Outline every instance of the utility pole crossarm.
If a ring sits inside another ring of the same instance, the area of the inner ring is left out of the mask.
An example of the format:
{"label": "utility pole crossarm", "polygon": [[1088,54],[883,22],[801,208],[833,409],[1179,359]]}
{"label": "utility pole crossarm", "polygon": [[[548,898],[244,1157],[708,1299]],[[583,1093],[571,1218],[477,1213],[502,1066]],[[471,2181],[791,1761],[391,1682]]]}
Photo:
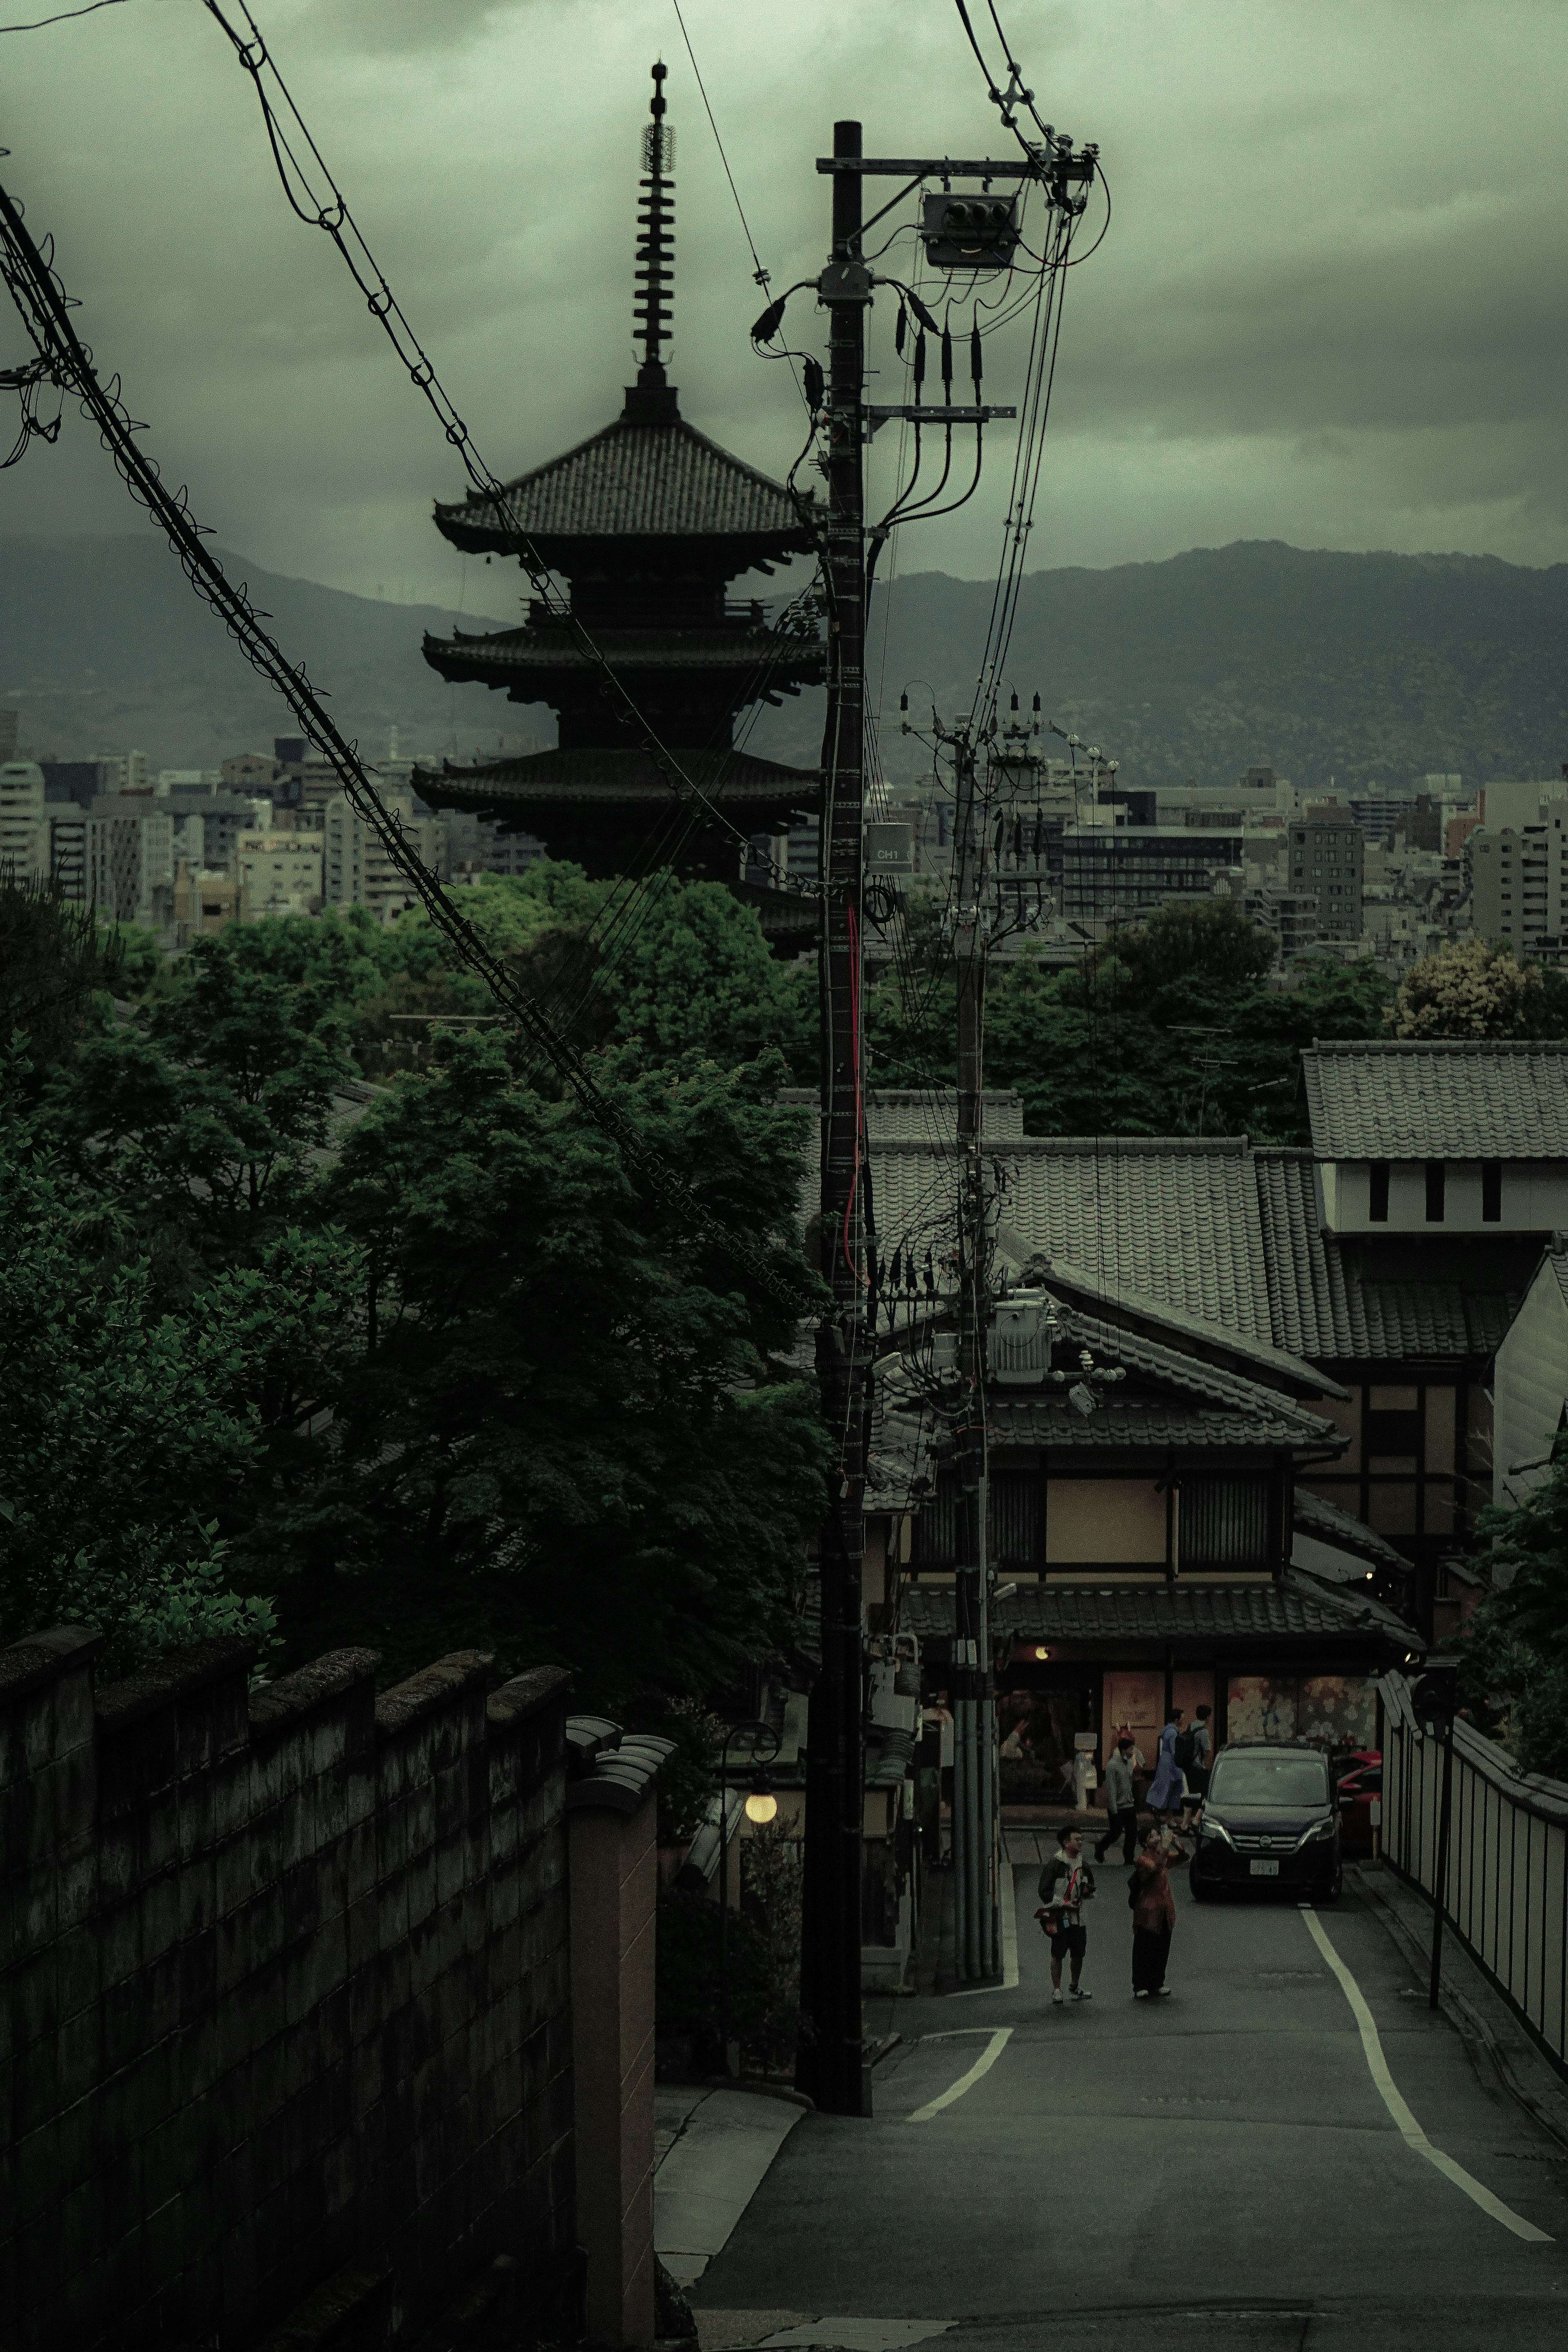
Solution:
{"label": "utility pole crossarm", "polygon": [[816,169],[819,173],[853,173],[864,176],[903,176],[918,179],[939,177],[945,179],[1015,179],[1042,176],[1047,167],[1046,160],[925,159],[847,158],[817,158]]}
{"label": "utility pole crossarm", "polygon": [[1016,417],[1016,405],[963,404],[863,404],[861,414],[872,433],[887,421],[904,420],[919,424],[947,425],[964,423],[980,425],[994,419]]}

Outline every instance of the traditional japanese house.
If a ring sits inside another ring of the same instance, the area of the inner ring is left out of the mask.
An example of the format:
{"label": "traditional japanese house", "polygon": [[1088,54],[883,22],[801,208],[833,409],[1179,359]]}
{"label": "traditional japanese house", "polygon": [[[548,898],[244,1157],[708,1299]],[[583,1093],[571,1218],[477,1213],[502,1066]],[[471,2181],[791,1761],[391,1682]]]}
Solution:
{"label": "traditional japanese house", "polygon": [[[1123,1722],[1149,1757],[1168,1706],[1212,1707],[1217,1738],[1299,1732],[1353,1746],[1375,1734],[1375,1675],[1423,1648],[1409,1621],[1410,1563],[1401,1550],[1349,1509],[1308,1490],[1345,1459],[1347,1384],[1274,1337],[1255,1171],[1246,1147],[1136,1139],[1112,1145],[1025,1136],[1017,1097],[989,1096],[983,1122],[996,1210],[994,1282],[1038,1304],[1041,1345],[1028,1366],[994,1372],[987,1401],[990,1559],[998,1581],[992,1624],[998,1690],[1033,1715],[1064,1760],[1080,1736],[1099,1759]],[[941,1687],[953,1632],[958,1498],[946,1376],[957,1173],[952,1149],[952,1097],[873,1096],[867,1115],[879,1236],[879,1412],[871,1446],[867,1598],[871,1625],[918,1639],[928,1691]]]}
{"label": "traditional japanese house", "polygon": [[[778,833],[820,806],[820,775],[755,755],[735,739],[740,716],[824,679],[826,652],[810,609],[779,623],[761,600],[727,601],[726,587],[740,575],[763,573],[816,544],[814,501],[730,455],[683,418],[664,363],[673,301],[673,186],[660,65],[643,142],[637,334],[644,355],[619,415],[574,448],[510,482],[500,498],[479,492],[434,511],[440,532],[461,550],[516,558],[525,541],[540,563],[566,583],[571,613],[593,642],[535,598],[520,627],[424,639],[424,656],[446,679],[483,683],[518,703],[547,705],[558,719],[558,745],[530,756],[416,775],[416,790],[434,807],[465,809],[541,836],[549,852],[603,876],[667,862],[687,874],[740,881],[750,835]],[[641,733],[605,681],[606,663],[647,724]]]}

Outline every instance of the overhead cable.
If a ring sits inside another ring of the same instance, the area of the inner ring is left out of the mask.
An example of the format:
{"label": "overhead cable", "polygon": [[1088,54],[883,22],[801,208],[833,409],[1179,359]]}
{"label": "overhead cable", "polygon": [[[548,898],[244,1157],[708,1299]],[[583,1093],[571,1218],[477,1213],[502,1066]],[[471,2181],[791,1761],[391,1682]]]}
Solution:
{"label": "overhead cable", "polygon": [[103,382],[70,320],[71,302],[51,262],[32,241],[16,203],[0,187],[0,270],[40,360],[55,383],[72,393],[97,428],[128,488],[165,532],[194,589],[225,624],[253,666],[284,697],[302,731],[331,766],[355,814],[367,824],[462,962],[482,979],[495,999],[552,1065],[589,1118],[617,1144],[625,1160],[697,1234],[743,1269],[780,1306],[797,1316],[812,1310],[803,1285],[786,1278],[756,1247],[714,1215],[680,1174],[647,1143],[626,1113],[603,1091],[579,1055],[423,863],[368,779],[355,747],[344,739],[302,670],[289,661],[263,625],[242,584],[236,586],[203,541],[211,532],[194,520],[185,493],[168,490],[155,461],[142,454],[116,376]]}

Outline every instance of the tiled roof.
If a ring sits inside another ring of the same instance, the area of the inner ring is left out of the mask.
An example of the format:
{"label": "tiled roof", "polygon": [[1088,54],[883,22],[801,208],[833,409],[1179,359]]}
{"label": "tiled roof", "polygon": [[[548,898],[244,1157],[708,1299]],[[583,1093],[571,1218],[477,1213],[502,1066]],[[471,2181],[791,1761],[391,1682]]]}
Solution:
{"label": "tiled roof", "polygon": [[[758,627],[712,629],[605,629],[595,632],[595,645],[618,674],[651,671],[757,675],[759,691],[796,681],[817,682],[826,674],[827,647],[824,640]],[[443,676],[483,682],[493,677],[530,688],[530,698],[542,698],[545,676],[596,670],[596,661],[565,628],[531,626],[470,635],[458,630],[451,637],[423,636],[423,657]]]}
{"label": "tiled roof", "polygon": [[1105,1450],[1272,1448],[1315,1443],[1324,1424],[1313,1423],[1313,1435],[1303,1432],[1300,1419],[1286,1411],[1272,1418],[1223,1404],[1107,1393],[1096,1412],[1081,1416],[1060,1391],[1047,1391],[1026,1405],[993,1400],[987,1422],[993,1448],[1015,1445]]}
{"label": "tiled roof", "polygon": [[1474,1287],[1452,1274],[1377,1277],[1363,1268],[1377,1262],[1373,1246],[1361,1240],[1343,1242],[1321,1230],[1312,1154],[1302,1150],[1261,1150],[1253,1155],[1276,1343],[1299,1355],[1326,1360],[1484,1357],[1494,1351],[1518,1307],[1518,1293],[1489,1280],[1489,1259],[1478,1259]]}
{"label": "tiled roof", "polygon": [[[1361,1596],[1343,1596],[1290,1578],[1282,1582],[1217,1586],[1184,1582],[1100,1588],[1053,1583],[1048,1580],[1037,1585],[1024,1583],[994,1613],[1016,1639],[1087,1643],[1140,1641],[1306,1641],[1326,1637],[1390,1639],[1397,1620]],[[900,1600],[900,1628],[929,1641],[952,1638],[954,1587],[919,1582],[905,1587]]]}
{"label": "tiled roof", "polygon": [[[447,766],[444,775],[416,770],[413,788],[430,806],[511,813],[563,802],[668,804],[678,794],[647,754],[637,749],[591,748],[554,750],[473,768]],[[821,778],[816,772],[795,769],[739,751],[671,749],[671,757],[686,779],[726,809],[767,808],[815,809],[821,799]]]}
{"label": "tiled roof", "polygon": [[1361,1520],[1331,1502],[1297,1487],[1293,1502],[1293,1521],[1296,1530],[1356,1557],[1407,1577],[1411,1563],[1392,1544]]}
{"label": "tiled roof", "polygon": [[[889,1142],[912,1142],[952,1150],[957,1134],[957,1096],[953,1088],[906,1089],[878,1088],[866,1094],[867,1131],[873,1147]],[[1024,1106],[1021,1095],[1007,1089],[985,1090],[983,1099],[982,1128],[987,1144],[1023,1138]],[[781,1089],[778,1100],[816,1111],[821,1100],[816,1087]]]}
{"label": "tiled roof", "polygon": [[[1276,1444],[1318,1444],[1336,1434],[1331,1423],[1289,1402],[1274,1389],[1113,1322],[1072,1308],[1063,1316],[1068,1343],[1064,1354],[1070,1357],[1076,1346],[1087,1348],[1100,1363],[1119,1366],[1222,1410]],[[995,1417],[999,1428],[1008,1408],[1000,1405]],[[1068,1409],[1081,1424],[1086,1418]]]}
{"label": "tiled roof", "polygon": [[1054,1297],[1083,1312],[1108,1311],[1119,1329],[1136,1328],[1186,1355],[1195,1349],[1205,1362],[1229,1358],[1228,1370],[1262,1380],[1266,1386],[1316,1398],[1331,1393],[1345,1400],[1350,1393],[1304,1359],[1275,1345],[1237,1332],[1164,1301],[1156,1301],[1123,1286],[1100,1284],[1058,1257],[1051,1259],[1046,1271],[1038,1255],[1030,1255],[1005,1224],[997,1233],[999,1252],[1020,1268],[1029,1265],[1040,1270]]}
{"label": "tiled roof", "polygon": [[437,527],[459,548],[508,551],[524,536],[538,545],[609,537],[685,537],[742,539],[805,550],[812,539],[786,489],[724,451],[682,419],[650,425],[622,417],[568,452],[508,484],[500,502],[476,492],[459,504],[436,506]]}
{"label": "tiled roof", "polygon": [[1314,1151],[1327,1160],[1523,1159],[1568,1158],[1568,1042],[1506,1041],[1450,1042],[1357,1041],[1316,1044],[1302,1055]]}

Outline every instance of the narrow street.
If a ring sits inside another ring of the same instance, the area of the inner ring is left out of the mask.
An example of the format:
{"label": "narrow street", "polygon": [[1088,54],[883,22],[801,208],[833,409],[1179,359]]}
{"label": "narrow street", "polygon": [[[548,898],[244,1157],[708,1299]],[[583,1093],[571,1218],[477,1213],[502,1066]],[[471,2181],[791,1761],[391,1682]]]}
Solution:
{"label": "narrow street", "polygon": [[[1362,1894],[1310,1916],[1290,1905],[1194,1907],[1182,1881],[1168,2001],[1133,2002],[1122,1870],[1113,1860],[1089,1916],[1089,2003],[1051,2007],[1047,1949],[1032,1918],[1034,1872],[1016,1872],[1020,1983],[987,1995],[867,2004],[904,2038],[876,2068],[874,2121],[806,2116],[790,2135],[731,2241],[691,2292],[705,2349],[783,2340],[882,2351],[928,2339],[967,2352],[1215,2344],[1321,2351],[1558,2347],[1568,2330],[1568,2154],[1476,2066]],[[1384,2096],[1345,1989],[1312,1933],[1314,1917],[1363,2000],[1387,2069]],[[1413,2127],[1472,2181],[1468,2190],[1412,2144]],[[921,2326],[825,2328],[822,2317]]]}

